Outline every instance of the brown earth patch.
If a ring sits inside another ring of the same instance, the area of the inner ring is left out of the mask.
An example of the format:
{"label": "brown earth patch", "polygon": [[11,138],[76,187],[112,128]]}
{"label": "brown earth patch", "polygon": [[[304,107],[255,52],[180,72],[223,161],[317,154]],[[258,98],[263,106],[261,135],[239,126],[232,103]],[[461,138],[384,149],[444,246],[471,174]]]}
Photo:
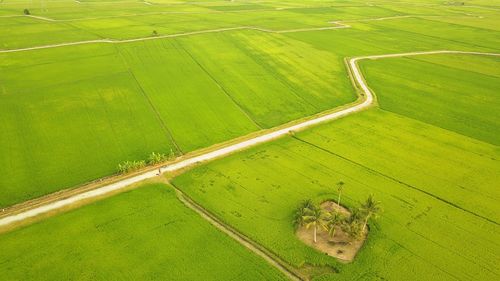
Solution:
{"label": "brown earth patch", "polygon": [[[334,237],[332,239],[329,235],[328,232],[321,228],[318,229],[317,238],[317,242],[314,244],[313,235],[313,228],[308,229],[304,227],[300,227],[296,232],[297,237],[306,244],[328,255],[336,258],[343,262],[347,263],[352,261],[363,244],[367,237],[368,227],[364,232],[361,239],[357,240],[351,239],[339,226],[337,229]],[[325,201],[320,205],[323,210],[329,211],[336,210],[340,213],[346,216],[350,216],[349,210],[332,201]]]}

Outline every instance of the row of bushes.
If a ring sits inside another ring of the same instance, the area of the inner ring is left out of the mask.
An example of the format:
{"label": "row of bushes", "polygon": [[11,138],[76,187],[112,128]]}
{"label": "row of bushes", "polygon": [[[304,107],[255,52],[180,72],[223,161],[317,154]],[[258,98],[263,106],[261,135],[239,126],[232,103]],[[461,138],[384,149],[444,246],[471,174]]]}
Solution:
{"label": "row of bushes", "polygon": [[175,152],[172,149],[169,154],[160,153],[156,152],[151,152],[147,159],[148,160],[125,161],[119,164],[118,167],[118,171],[123,174],[132,172],[140,169],[143,168],[148,165],[155,165],[175,158],[176,156]]}

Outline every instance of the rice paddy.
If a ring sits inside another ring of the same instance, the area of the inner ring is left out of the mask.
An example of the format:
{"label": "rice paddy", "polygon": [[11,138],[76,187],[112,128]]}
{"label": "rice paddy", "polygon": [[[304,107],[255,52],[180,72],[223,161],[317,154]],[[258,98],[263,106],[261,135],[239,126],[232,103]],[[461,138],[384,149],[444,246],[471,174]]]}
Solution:
{"label": "rice paddy", "polygon": [[[0,209],[116,174],[120,162],[145,160],[151,152],[184,155],[350,104],[358,98],[345,60],[361,56],[437,50],[449,50],[500,53],[500,2],[480,0],[454,1],[417,0],[413,1],[359,0],[323,1],[133,1],[63,0],[45,1],[2,0],[0,8]],[[364,78],[377,99],[374,108],[314,127],[166,177],[201,208],[307,280],[499,280],[500,196],[498,185],[500,181],[499,56],[436,54],[359,61]],[[147,184],[133,190],[0,234],[0,276],[7,280],[287,280],[286,276],[270,263],[214,227],[178,200],[172,186],[165,184]],[[292,223],[293,210],[304,198],[320,202],[337,198],[337,182],[345,182],[342,204],[352,208],[372,193],[384,209],[379,218],[369,222],[369,236],[352,263],[345,264],[304,244],[296,237]]]}

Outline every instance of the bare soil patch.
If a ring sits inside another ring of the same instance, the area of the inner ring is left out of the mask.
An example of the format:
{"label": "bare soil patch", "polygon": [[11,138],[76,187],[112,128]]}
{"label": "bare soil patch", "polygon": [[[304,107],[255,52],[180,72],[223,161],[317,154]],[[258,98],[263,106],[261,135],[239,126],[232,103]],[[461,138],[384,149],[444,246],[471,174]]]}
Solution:
{"label": "bare soil patch", "polygon": [[[305,227],[301,227],[297,230],[296,234],[299,239],[306,244],[328,255],[336,258],[343,262],[347,263],[353,261],[354,258],[366,239],[368,233],[368,229],[367,227],[360,240],[352,240],[339,226],[333,238],[330,237],[327,231],[320,230],[317,234],[317,242],[314,244],[313,235],[313,228],[308,229]],[[346,216],[350,216],[349,210],[332,201],[325,201],[320,206],[323,210],[330,211],[335,210]]]}

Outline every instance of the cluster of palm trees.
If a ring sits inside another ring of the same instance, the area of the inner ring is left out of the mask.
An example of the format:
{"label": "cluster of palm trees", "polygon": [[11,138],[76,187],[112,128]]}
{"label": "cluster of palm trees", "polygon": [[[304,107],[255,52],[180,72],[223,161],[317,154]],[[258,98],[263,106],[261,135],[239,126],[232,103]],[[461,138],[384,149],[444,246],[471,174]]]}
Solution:
{"label": "cluster of palm trees", "polygon": [[[328,232],[330,239],[334,237],[337,229],[341,229],[345,233],[353,240],[359,240],[365,231],[368,222],[370,218],[375,218],[380,211],[380,202],[374,200],[373,196],[371,194],[364,203],[363,202],[359,208],[353,208],[349,216],[344,215],[335,209],[331,211],[324,210],[319,206],[315,204],[312,200],[304,200],[299,206],[296,211],[293,222],[296,229],[300,227],[304,226],[308,229],[312,228],[314,241],[316,244],[318,230],[322,229]],[[340,196],[339,194],[338,204],[340,205]],[[339,189],[339,191],[344,184],[341,184]]]}

